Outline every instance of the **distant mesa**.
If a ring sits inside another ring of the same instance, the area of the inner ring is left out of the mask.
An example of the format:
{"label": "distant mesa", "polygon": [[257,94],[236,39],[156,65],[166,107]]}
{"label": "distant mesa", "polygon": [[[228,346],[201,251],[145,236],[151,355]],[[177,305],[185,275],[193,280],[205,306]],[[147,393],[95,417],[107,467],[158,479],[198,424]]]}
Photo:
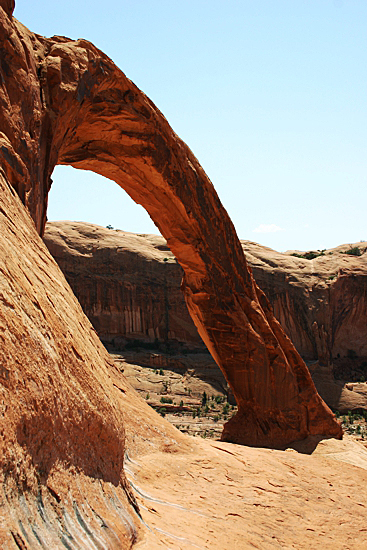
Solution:
{"label": "distant mesa", "polygon": [[[51,222],[46,225],[44,240],[49,250],[60,266],[86,314],[106,346],[112,349],[134,349],[140,346],[169,353],[184,353],[206,349],[188,312],[180,287],[183,271],[175,258],[169,250],[163,237],[155,235],[138,235],[122,231],[110,232],[100,226],[79,222]],[[347,410],[367,406],[366,401],[339,388],[334,378],[357,382],[367,377],[367,326],[365,322],[367,315],[367,283],[366,242],[340,246],[333,249],[313,252],[313,262],[307,261],[308,253],[298,252],[280,253],[250,241],[241,241],[249,265],[258,284],[269,298],[276,317],[302,357],[312,365],[312,374],[322,396],[330,406]],[[358,248],[360,255],[346,253]]]}

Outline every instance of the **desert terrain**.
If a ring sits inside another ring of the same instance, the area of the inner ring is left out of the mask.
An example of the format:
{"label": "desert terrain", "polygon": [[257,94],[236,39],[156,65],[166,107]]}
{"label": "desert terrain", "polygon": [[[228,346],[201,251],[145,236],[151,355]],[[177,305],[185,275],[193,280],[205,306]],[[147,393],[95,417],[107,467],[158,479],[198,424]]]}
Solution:
{"label": "desert terrain", "polygon": [[[157,107],[104,53],[85,39],[74,40],[58,34],[48,38],[32,32],[13,17],[14,0],[0,0],[0,511],[0,547],[9,550],[29,550],[214,549],[361,549],[367,546],[366,508],[367,457],[364,416],[357,413],[364,398],[363,361],[365,354],[365,248],[351,259],[348,244],[329,261],[323,250],[313,259],[290,255],[273,262],[269,250],[262,259],[269,297],[278,288],[273,307],[256,281],[232,223],[207,175],[187,145],[177,136]],[[62,270],[43,241],[52,173],[57,163],[92,170],[112,179],[149,212],[165,239],[129,235],[130,244],[144,241],[145,251],[116,247],[115,233],[106,228],[111,246],[97,242],[101,229],[71,229],[78,236],[78,246],[73,246],[67,230],[56,245],[63,254],[65,244],[73,251]],[[337,418],[316,389],[310,370],[325,394],[350,407]],[[149,294],[136,286],[144,262],[153,285]],[[79,270],[84,271],[78,294],[68,282]],[[129,260],[130,272],[122,273],[115,259]],[[340,364],[334,377],[333,361],[347,357],[349,368]],[[169,290],[178,277],[182,283],[175,289],[170,303]],[[348,388],[340,378],[347,372],[352,374]],[[181,315],[182,291],[188,311]],[[97,260],[94,268],[85,266],[85,260]]]}

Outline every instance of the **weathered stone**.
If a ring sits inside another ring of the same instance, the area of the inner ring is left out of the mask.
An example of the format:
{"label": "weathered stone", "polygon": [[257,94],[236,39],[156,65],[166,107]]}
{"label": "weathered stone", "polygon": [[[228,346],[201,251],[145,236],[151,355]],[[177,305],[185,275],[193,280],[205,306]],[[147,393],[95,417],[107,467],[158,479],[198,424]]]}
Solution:
{"label": "weathered stone", "polygon": [[[311,260],[294,256],[289,252],[283,254],[249,241],[241,241],[247,258],[257,282],[268,297],[273,307],[275,315],[301,355],[308,360],[318,360],[321,365],[329,365],[339,357],[346,358],[352,349],[357,357],[367,357],[367,326],[365,321],[367,314],[367,242],[342,245],[328,250]],[[348,254],[347,250],[359,249],[360,256]]]}
{"label": "weathered stone", "polygon": [[[64,535],[73,546],[83,534],[86,546],[93,545],[93,539],[77,525],[76,510],[84,522],[96,521],[84,507],[98,502],[98,512],[110,528],[120,535],[121,547],[128,548],[137,537],[136,516],[129,503],[130,496],[123,469],[125,442],[123,419],[123,395],[113,380],[113,365],[56,264],[52,259],[36,231],[32,221],[0,168],[0,231],[1,235],[0,258],[0,396],[0,479],[2,486],[0,533],[0,548],[13,548],[16,539],[19,548],[37,548],[40,540],[54,548],[59,548]],[[113,494],[130,519],[131,528],[122,524],[117,510],[110,510],[108,501]],[[101,526],[93,525],[94,536],[104,536]],[[68,529],[64,525],[64,514],[70,517]]]}
{"label": "weathered stone", "polygon": [[[104,343],[123,347],[127,342],[141,340],[147,343],[168,344],[173,350],[178,343],[189,348],[203,345],[194,325],[188,314],[182,294],[178,291],[183,271],[162,237],[153,235],[137,235],[117,230],[111,230],[80,222],[52,222],[47,224],[43,240],[62,270],[84,310]],[[285,253],[280,253],[256,243],[242,240],[241,243],[257,283],[270,300],[276,317],[302,357],[307,360],[318,361],[323,366],[335,364],[338,372],[356,370],[367,357],[367,265],[365,257],[367,243],[344,245],[328,250],[311,261]],[[359,247],[362,256],[347,255],[346,250]],[[355,354],[355,361],[348,357]]]}
{"label": "weathered stone", "polygon": [[161,235],[137,235],[121,231],[103,228],[96,225],[72,222],[55,222],[46,224],[44,241],[68,280],[83,309],[104,343],[117,349],[124,349],[125,345],[136,346],[140,342],[165,351],[192,349],[206,349],[187,310],[183,294],[180,289],[183,272]]}
{"label": "weathered stone", "polygon": [[43,232],[46,219],[47,198],[52,170],[57,163],[95,171],[116,181],[137,202],[143,205],[155,222],[184,271],[183,288],[189,311],[202,338],[231,385],[239,407],[239,413],[226,424],[223,439],[251,445],[280,446],[312,434],[341,436],[341,428],[316,391],[306,366],[276,320],[265,296],[255,284],[233,226],[211,183],[191,151],[174,133],[163,116],[147,97],[119,70],[107,56],[85,40],[72,41],[64,37],[44,38],[33,34],[1,11],[1,112],[3,144],[1,148],[6,177],[30,212],[39,233]]}

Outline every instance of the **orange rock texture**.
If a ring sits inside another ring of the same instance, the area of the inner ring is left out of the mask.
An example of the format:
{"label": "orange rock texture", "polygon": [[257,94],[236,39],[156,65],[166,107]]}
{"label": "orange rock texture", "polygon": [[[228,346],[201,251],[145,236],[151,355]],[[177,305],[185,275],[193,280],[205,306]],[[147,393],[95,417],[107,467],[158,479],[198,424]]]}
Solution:
{"label": "orange rock texture", "polygon": [[[128,342],[134,339],[153,344],[156,338],[161,345],[167,342],[171,349],[182,347],[199,347],[202,342],[188,314],[184,300],[178,288],[182,275],[182,270],[161,236],[151,235],[137,235],[119,230],[110,230],[92,224],[65,221],[48,223],[43,238],[46,245],[62,270],[84,310],[103,342],[122,348]],[[367,326],[365,322],[367,315],[367,242],[362,242],[336,247],[311,260],[293,256],[291,252],[281,253],[253,242],[241,240],[242,247],[257,283],[267,296],[282,327],[304,359],[318,361],[323,366],[340,363],[338,369],[347,375],[352,367],[362,375],[367,374],[360,367],[367,357]],[[360,256],[346,254],[348,250],[359,248]]]}
{"label": "orange rock texture", "polygon": [[125,345],[133,347],[140,342],[164,351],[196,350],[206,350],[204,345],[188,312],[180,287],[182,276],[182,270],[162,237],[157,235],[141,235],[103,228],[96,225],[77,222],[47,222],[43,240],[61,269],[90,321],[96,330],[103,343],[117,349],[124,349]]}
{"label": "orange rock texture", "polygon": [[[78,518],[92,525],[97,537],[103,534],[102,527],[87,505],[96,508],[109,526],[105,539],[112,544],[114,536],[118,536],[125,549],[137,539],[136,515],[129,502],[130,493],[127,488],[123,467],[125,441],[123,417],[123,394],[112,378],[113,365],[56,264],[52,260],[35,229],[34,224],[1,170],[0,175],[0,271],[0,389],[1,393],[0,438],[0,475],[3,489],[0,501],[0,548],[38,548],[47,543],[50,548],[59,548],[63,539],[74,547],[82,540],[92,545],[92,540],[78,522]],[[118,506],[126,511],[131,526],[121,523]],[[108,501],[116,497],[116,505],[112,508]]]}
{"label": "orange rock texture", "polygon": [[[241,241],[248,261],[251,266],[257,283],[266,294],[271,302],[275,315],[303,358],[318,360],[321,365],[329,365],[338,358],[345,359],[353,351],[356,357],[362,358],[367,356],[367,326],[365,322],[367,314],[367,242],[363,242],[341,245],[332,249],[325,250],[318,256],[310,260],[295,256],[291,252],[281,253],[249,241]],[[351,250],[357,251],[360,255],[347,254]]]}
{"label": "orange rock texture", "polygon": [[55,36],[49,39],[35,35],[10,17],[8,2],[2,4],[7,11],[1,10],[1,160],[5,176],[31,214],[38,232],[42,234],[46,220],[47,196],[51,183],[50,177],[55,164],[68,164],[77,168],[93,170],[115,181],[148,211],[184,270],[182,286],[189,311],[202,338],[232,387],[240,410],[226,425],[222,439],[245,444],[277,447],[313,434],[341,435],[341,428],[316,391],[306,366],[274,317],[266,297],[255,283],[233,226],[210,181],[189,148],[176,136],[163,116],[147,97],[120,71],[108,57],[87,41]]}

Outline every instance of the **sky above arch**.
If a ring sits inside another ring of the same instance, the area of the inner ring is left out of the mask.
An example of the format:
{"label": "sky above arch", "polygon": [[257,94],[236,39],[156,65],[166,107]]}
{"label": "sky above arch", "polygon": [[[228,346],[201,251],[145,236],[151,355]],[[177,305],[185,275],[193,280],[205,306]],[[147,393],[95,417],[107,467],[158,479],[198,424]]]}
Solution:
{"label": "sky above arch", "polygon": [[[148,95],[164,114],[177,134],[188,144],[211,179],[241,238],[258,242],[280,251],[322,249],[367,239],[366,209],[367,199],[367,31],[367,2],[363,0],[187,0],[107,0],[101,2],[61,0],[51,3],[44,0],[17,0],[14,16],[34,32],[47,36],[55,34],[88,39],[110,56],[132,81]],[[89,172],[75,170],[69,167],[56,167],[53,176],[54,183],[50,194],[48,216],[50,220],[65,219],[79,220],[141,233],[158,233],[157,229],[145,211],[134,203],[116,184]]]}

